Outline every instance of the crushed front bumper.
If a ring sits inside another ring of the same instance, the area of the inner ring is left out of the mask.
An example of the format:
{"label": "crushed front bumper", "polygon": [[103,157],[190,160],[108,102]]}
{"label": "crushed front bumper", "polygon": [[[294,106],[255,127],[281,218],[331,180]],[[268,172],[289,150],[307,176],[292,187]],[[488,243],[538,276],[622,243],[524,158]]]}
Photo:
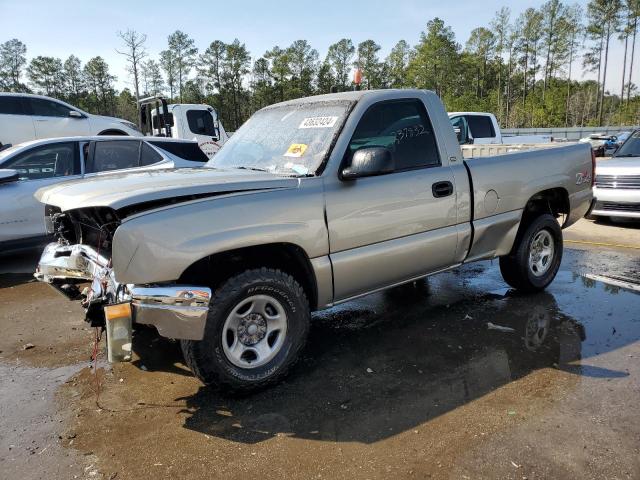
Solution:
{"label": "crushed front bumper", "polygon": [[211,289],[201,286],[167,284],[149,285],[119,284],[116,280],[109,260],[87,245],[63,245],[51,242],[44,250],[35,273],[35,278],[54,287],[71,298],[69,286],[84,282],[92,282],[84,295],[83,305],[87,310],[94,309],[117,303],[130,303],[132,308],[132,319],[134,323],[152,325],[156,327],[161,336],[177,339],[202,340],[211,296]]}

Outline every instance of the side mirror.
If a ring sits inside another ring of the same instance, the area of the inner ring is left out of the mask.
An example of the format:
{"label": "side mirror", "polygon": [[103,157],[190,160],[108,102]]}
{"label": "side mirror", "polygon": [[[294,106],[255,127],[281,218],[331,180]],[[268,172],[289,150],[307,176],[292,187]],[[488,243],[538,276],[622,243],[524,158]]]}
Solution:
{"label": "side mirror", "polygon": [[19,180],[19,173],[17,170],[11,169],[0,169],[0,185],[2,184],[11,183]]}
{"label": "side mirror", "polygon": [[463,123],[462,125],[454,127],[454,131],[457,137],[458,143],[461,145],[467,144],[469,141],[468,128]]}
{"label": "side mirror", "polygon": [[70,110],[69,113],[69,117],[80,119],[80,118],[84,118],[84,115],[79,112],[74,110]]}
{"label": "side mirror", "polygon": [[344,180],[353,180],[359,178],[385,174],[394,172],[395,164],[390,149],[383,147],[369,147],[357,150],[353,155],[351,165],[343,169],[340,176]]}
{"label": "side mirror", "polygon": [[461,139],[462,129],[459,127],[454,127],[454,131],[458,139],[458,140],[460,144]]}

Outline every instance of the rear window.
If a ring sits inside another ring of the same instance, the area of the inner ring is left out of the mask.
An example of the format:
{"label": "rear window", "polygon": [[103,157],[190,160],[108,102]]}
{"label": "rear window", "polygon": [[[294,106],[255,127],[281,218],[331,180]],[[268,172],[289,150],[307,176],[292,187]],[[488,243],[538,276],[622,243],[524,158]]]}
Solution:
{"label": "rear window", "polygon": [[176,156],[185,160],[197,162],[207,162],[209,159],[205,153],[200,148],[196,142],[180,142],[158,141],[149,141],[150,144],[156,147],[166,151]]}
{"label": "rear window", "polygon": [[163,157],[150,146],[144,142],[142,142],[141,154],[140,159],[140,166],[145,166],[154,164],[159,162],[163,160]]}
{"label": "rear window", "polygon": [[87,163],[86,168],[87,173],[92,173],[123,169],[134,168],[139,166],[139,156],[140,142],[131,140],[112,140],[108,141],[96,141],[93,155]]}
{"label": "rear window", "polygon": [[469,115],[465,118],[467,118],[469,128],[474,139],[475,138],[492,138],[496,137],[494,128],[490,117],[486,116]]}
{"label": "rear window", "polygon": [[188,110],[186,114],[190,131],[195,134],[217,137],[217,134],[212,115],[208,110]]}
{"label": "rear window", "polygon": [[20,115],[25,113],[23,109],[21,97],[15,96],[0,96],[0,114]]}

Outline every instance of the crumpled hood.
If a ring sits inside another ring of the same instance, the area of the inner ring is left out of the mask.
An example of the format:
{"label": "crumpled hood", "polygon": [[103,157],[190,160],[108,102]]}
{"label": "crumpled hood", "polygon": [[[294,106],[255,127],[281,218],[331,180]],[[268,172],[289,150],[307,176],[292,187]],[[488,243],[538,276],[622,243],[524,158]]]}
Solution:
{"label": "crumpled hood", "polygon": [[87,179],[70,181],[39,189],[34,195],[40,202],[58,207],[63,211],[89,207],[109,207],[115,210],[143,203],[183,197],[187,200],[196,196],[200,197],[213,196],[227,192],[232,192],[289,188],[297,188],[299,179],[282,177],[268,173],[245,170],[221,170],[210,168],[182,168],[180,169],[150,170],[124,174],[101,174]]}

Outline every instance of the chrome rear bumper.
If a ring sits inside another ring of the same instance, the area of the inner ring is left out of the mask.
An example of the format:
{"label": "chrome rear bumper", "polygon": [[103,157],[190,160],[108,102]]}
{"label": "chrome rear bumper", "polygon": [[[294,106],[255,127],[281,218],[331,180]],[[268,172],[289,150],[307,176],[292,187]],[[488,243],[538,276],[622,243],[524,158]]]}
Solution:
{"label": "chrome rear bumper", "polygon": [[108,260],[93,249],[85,245],[74,245],[68,246],[52,243],[45,247],[34,276],[40,281],[57,287],[65,283],[93,282],[84,302],[85,306],[93,304],[106,305],[116,303],[131,302],[134,323],[156,326],[160,335],[170,338],[178,339],[199,340],[203,338],[211,294],[211,289],[200,286],[167,284],[163,285],[121,285],[116,280]]}

